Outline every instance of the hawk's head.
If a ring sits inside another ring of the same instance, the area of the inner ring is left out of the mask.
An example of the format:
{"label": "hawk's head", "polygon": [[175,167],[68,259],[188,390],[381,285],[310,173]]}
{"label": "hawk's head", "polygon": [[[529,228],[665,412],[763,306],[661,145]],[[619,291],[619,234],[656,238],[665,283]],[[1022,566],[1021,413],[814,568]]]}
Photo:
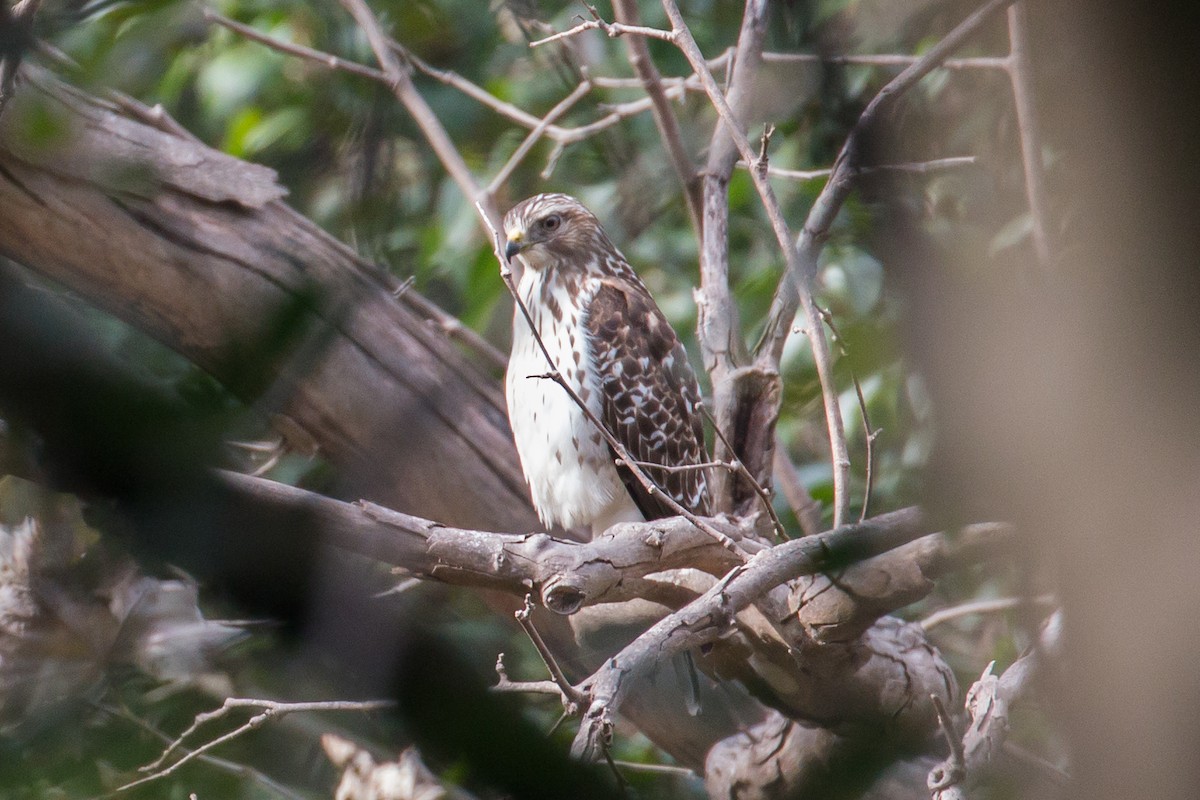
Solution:
{"label": "hawk's head", "polygon": [[558,264],[578,263],[580,254],[609,252],[613,248],[595,216],[578,200],[566,194],[539,194],[517,204],[505,215],[503,226],[507,241],[505,256],[510,260],[519,253],[529,267],[540,271]]}

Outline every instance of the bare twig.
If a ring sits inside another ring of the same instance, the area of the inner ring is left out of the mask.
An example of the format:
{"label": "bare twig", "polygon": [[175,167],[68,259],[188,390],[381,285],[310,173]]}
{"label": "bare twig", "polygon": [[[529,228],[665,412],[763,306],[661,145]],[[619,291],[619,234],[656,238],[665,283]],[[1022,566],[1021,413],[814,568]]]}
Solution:
{"label": "bare twig", "polygon": [[950,757],[944,762],[929,773],[928,785],[933,792],[961,782],[965,772],[965,762],[962,743],[953,721],[942,700],[938,695],[931,693],[930,697],[935,707],[939,724],[950,751]]}
{"label": "bare twig", "polygon": [[[287,787],[247,764],[239,763],[207,754],[198,757],[199,761],[231,775],[244,778],[248,777],[266,789],[283,797],[301,800],[302,795]],[[97,703],[93,707],[111,716],[129,722],[169,746],[174,741],[168,735],[126,709]]]}
{"label": "bare twig", "polygon": [[672,765],[641,763],[628,761],[617,759],[612,759],[612,763],[616,766],[633,771],[690,777],[696,775],[696,771],[688,768]]}
{"label": "bare twig", "polygon": [[552,108],[527,135],[509,159],[485,189],[486,195],[493,196],[507,180],[533,147],[543,136],[552,123],[566,112],[591,91],[592,85],[585,78],[571,93]]}
{"label": "bare twig", "polygon": [[800,525],[803,535],[810,536],[819,533],[820,515],[821,507],[801,481],[796,466],[792,463],[782,442],[776,441],[773,460],[773,472],[776,483]]}
{"label": "bare twig", "polygon": [[[787,271],[777,290],[757,354],[767,364],[778,364],[798,304],[804,313],[806,330],[811,342],[825,401],[833,458],[835,498],[835,526],[844,519],[848,501],[849,459],[822,326],[812,296],[812,286],[816,278],[818,257],[833,221],[849,193],[852,182],[860,167],[860,143],[866,133],[895,100],[943,61],[995,13],[1011,4],[1015,0],[989,0],[926,53],[885,86],[868,104],[848,136],[834,164],[831,176],[813,205],[793,248],[789,247]],[[746,164],[753,163],[754,158],[747,148],[741,155]]]}
{"label": "bare twig", "polygon": [[864,484],[864,495],[859,517],[860,522],[866,519],[868,515],[872,497],[874,477],[874,443],[880,431],[872,428],[867,405],[860,380],[852,369],[851,375],[859,406],[860,414],[864,430],[865,461]]}
{"label": "bare twig", "polygon": [[566,701],[564,704],[568,713],[574,713],[586,700],[585,696],[571,684],[561,669],[552,653],[531,619],[533,604],[532,595],[526,594],[523,608],[514,613],[515,619],[532,642],[552,677],[553,681]]}
{"label": "bare twig", "polygon": [[[788,53],[768,52],[763,54],[763,61],[778,63],[817,63],[831,65],[855,65],[891,67],[895,66],[904,67],[914,64],[920,60],[921,56],[894,54],[859,54],[831,55],[804,53]],[[967,69],[1007,70],[1007,60],[1002,57],[947,58],[938,65],[942,68],[958,70]]]}
{"label": "bare twig", "polygon": [[208,8],[203,8],[202,13],[205,20],[226,28],[249,40],[257,42],[275,50],[317,63],[329,69],[359,76],[386,83],[386,76],[382,71],[321,51],[264,34],[252,27],[226,17]]}
{"label": "bare twig", "polygon": [[531,48],[540,46],[562,40],[590,30],[599,29],[611,38],[615,38],[628,34],[632,35],[659,39],[670,42],[676,41],[674,32],[637,25],[628,25],[617,22],[609,23],[602,19],[595,7],[589,4],[585,4],[593,19],[582,22],[570,29],[529,43]]}
{"label": "bare twig", "polygon": [[[354,711],[358,712],[376,710],[394,705],[389,701],[332,701],[287,703],[267,700],[236,698],[227,698],[219,709],[197,715],[190,726],[167,746],[157,760],[139,769],[150,774],[126,784],[114,791],[118,793],[167,777],[189,762],[200,757],[216,747],[242,735],[257,729],[274,719],[293,713],[320,711]],[[224,717],[233,710],[246,708],[262,709],[261,713],[254,715],[239,727],[205,743],[168,766],[163,766],[172,755],[183,746],[184,742],[204,724]]]}
{"label": "bare twig", "polygon": [[[913,162],[867,167],[860,170],[858,175],[863,176],[878,172],[903,172],[923,174],[943,169],[974,165],[979,160],[974,156],[956,156],[921,162]],[[832,173],[832,168],[826,168],[811,170],[792,170],[768,166],[768,176],[776,178],[804,181],[828,178]],[[737,168],[750,169],[744,162],[738,161]]]}
{"label": "bare twig", "polygon": [[[859,521],[865,520],[868,515],[873,490],[874,470],[874,442],[880,432],[872,428],[866,399],[859,379],[855,370],[851,369],[849,371],[856,394],[860,416],[864,428],[865,466],[864,476],[865,480],[864,495]],[[829,327],[832,335],[837,343],[840,354],[844,357],[848,355],[844,339],[835,324],[831,312],[826,309],[819,309],[822,318]]]}
{"label": "bare twig", "polygon": [[1011,741],[1006,740],[1003,744],[1003,750],[1005,754],[1016,760],[1034,767],[1042,771],[1050,780],[1059,785],[1065,785],[1071,781],[1071,775],[1069,771],[1045,758],[1022,747]]}
{"label": "bare twig", "polygon": [[[848,196],[853,180],[860,172],[860,143],[867,132],[900,96],[946,60],[949,54],[959,47],[996,13],[1016,0],[988,0],[928,51],[914,61],[880,90],[863,111],[846,140],[833,166],[831,175],[811,209],[796,244],[797,258],[789,261],[789,270],[777,290],[763,336],[756,348],[756,354],[770,363],[778,363],[798,304],[804,305],[803,298],[796,298],[796,286],[813,280],[816,276],[818,257],[833,221]],[[805,307],[807,325],[811,328],[813,324]],[[753,158],[742,156],[748,164]]]}
{"label": "bare twig", "polygon": [[1013,93],[1021,145],[1027,195],[1032,219],[1032,237],[1036,255],[1044,270],[1052,265],[1055,251],[1049,218],[1048,201],[1045,182],[1040,127],[1033,87],[1033,71],[1029,51],[1027,27],[1023,3],[1016,3],[1007,10],[1011,51],[1007,63]]}
{"label": "bare twig", "polygon": [[395,50],[395,44],[383,32],[376,17],[364,0],[341,0],[343,5],[353,17],[366,36],[394,95],[410,114],[439,160],[468,200],[473,201],[486,221],[494,228],[499,226],[500,215],[493,198],[481,194],[477,181],[436,115],[412,83],[410,72],[401,65]]}
{"label": "bare twig", "polygon": [[[652,60],[645,37],[632,36],[625,39],[629,61],[652,104],[652,113],[666,152],[682,187],[690,219],[695,232],[699,237],[702,224],[702,206],[701,188],[695,166],[684,145],[678,122],[663,86],[661,77]],[[641,23],[636,0],[613,0],[613,10],[618,22],[631,25]]]}
{"label": "bare twig", "polygon": [[559,698],[565,707],[571,702],[568,696],[559,684],[552,680],[530,681],[512,681],[508,676],[504,662],[504,653],[499,653],[494,667],[498,677],[497,683],[491,687],[492,691],[504,693],[538,694],[551,695]]}
{"label": "bare twig", "polygon": [[[746,480],[758,496],[771,520],[777,536],[779,540],[790,539],[774,508],[771,494],[750,472],[743,462],[735,457],[729,462],[717,461],[731,471],[736,472]],[[734,448],[721,429],[716,420],[708,411],[707,406],[702,406],[702,410],[709,419],[713,426],[715,436],[723,443],[727,451],[733,454]]]}
{"label": "bare twig", "polygon": [[1008,734],[1010,706],[1029,690],[1035,675],[1048,661],[1053,662],[1061,654],[1062,624],[1062,611],[1051,615],[1042,628],[1036,645],[1013,663],[999,676],[993,674],[994,662],[990,663],[966,695],[965,705],[971,721],[963,736],[961,748],[963,769],[955,772],[944,762],[929,772],[928,784],[934,800],[947,800],[963,796],[963,790],[1000,752]]}
{"label": "bare twig", "polygon": [[1012,609],[1025,604],[1050,605],[1056,601],[1053,595],[1043,595],[1035,598],[1013,597],[973,601],[937,610],[923,619],[920,624],[927,631],[941,624],[966,616],[995,613]]}

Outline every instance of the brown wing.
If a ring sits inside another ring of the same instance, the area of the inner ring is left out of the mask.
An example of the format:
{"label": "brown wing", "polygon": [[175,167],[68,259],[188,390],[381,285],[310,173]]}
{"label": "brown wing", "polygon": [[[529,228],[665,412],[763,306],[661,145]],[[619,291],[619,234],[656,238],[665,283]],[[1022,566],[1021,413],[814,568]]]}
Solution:
{"label": "brown wing", "polygon": [[[707,461],[701,416],[699,387],[682,345],[662,313],[643,286],[618,278],[606,278],[588,306],[585,323],[590,335],[596,367],[600,377],[604,423],[636,461],[674,467],[700,464]],[[697,514],[707,514],[710,509],[705,469],[671,471],[643,466],[645,473],[682,506]],[[648,493],[626,467],[618,470],[633,499],[648,520],[676,515],[662,498]]]}

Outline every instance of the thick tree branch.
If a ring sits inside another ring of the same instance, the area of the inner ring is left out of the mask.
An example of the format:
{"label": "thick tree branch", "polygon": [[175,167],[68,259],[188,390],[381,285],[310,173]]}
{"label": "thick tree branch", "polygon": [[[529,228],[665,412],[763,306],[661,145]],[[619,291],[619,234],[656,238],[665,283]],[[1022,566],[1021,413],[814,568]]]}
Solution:
{"label": "thick tree branch", "polygon": [[[520,597],[533,590],[546,608],[560,614],[572,614],[584,606],[638,598],[640,589],[634,579],[663,571],[688,567],[721,576],[740,561],[686,519],[676,517],[644,523],[623,523],[584,545],[538,533],[515,535],[456,528],[366,502],[345,503],[287,485],[233,473],[221,473],[226,482],[258,506],[282,515],[300,511],[310,515],[329,543],[403,569],[414,575],[453,584],[500,590]],[[718,519],[708,521],[749,551],[763,548],[749,523],[738,525]]]}
{"label": "thick tree branch", "polygon": [[575,755],[595,757],[600,751],[600,746],[614,722],[614,715],[633,684],[656,664],[674,655],[712,642],[732,629],[735,615],[773,588],[800,576],[828,570],[880,553],[916,538],[922,525],[922,515],[915,508],[880,516],[871,522],[844,526],[824,534],[786,543],[760,553],[744,566],[736,567],[699,599],[656,624],[606,663],[591,679],[591,702],[573,746]]}
{"label": "thick tree branch", "polygon": [[[427,304],[410,291],[393,297],[394,281],[279,201],[285,192],[269,169],[243,162],[129,116],[119,108],[71,89],[38,69],[25,66],[20,91],[0,121],[0,252],[61,284],[182,353],[277,421],[285,436],[296,432],[339,466],[357,494],[452,523],[525,531],[539,528],[519,470],[499,391],[441,332],[441,316],[430,326]],[[53,146],[40,146],[24,137],[19,119],[40,107],[63,127]],[[447,492],[445,486],[470,485],[471,493]],[[291,323],[280,334],[281,315]]]}

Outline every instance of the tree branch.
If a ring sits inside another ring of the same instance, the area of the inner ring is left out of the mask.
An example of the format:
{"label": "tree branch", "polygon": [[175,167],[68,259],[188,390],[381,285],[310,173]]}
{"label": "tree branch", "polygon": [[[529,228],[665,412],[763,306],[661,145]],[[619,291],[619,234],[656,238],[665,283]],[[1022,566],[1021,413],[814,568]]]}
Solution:
{"label": "tree branch", "polygon": [[[811,208],[795,246],[798,258],[789,260],[788,269],[776,292],[763,336],[756,348],[757,359],[774,364],[778,363],[798,304],[803,305],[804,297],[796,298],[798,288],[811,283],[816,278],[818,257],[833,222],[849,194],[854,179],[861,171],[861,144],[863,138],[881,116],[890,110],[899,97],[945,61],[949,55],[980,29],[994,14],[1012,4],[1016,0],[990,0],[969,16],[926,53],[914,61],[880,90],[863,111],[840,150],[828,181]],[[806,325],[813,325],[806,308]],[[744,156],[744,160],[751,164],[754,159]]]}
{"label": "tree branch", "polygon": [[[820,317],[811,293],[812,279],[806,279],[791,286],[805,312],[808,334],[821,386],[831,447],[834,482],[834,527],[839,526],[845,518],[849,502],[848,488],[850,462],[828,344]],[[676,42],[698,75],[729,134],[737,151],[746,163],[754,163],[757,158],[741,126],[739,118],[716,83],[674,0],[662,0],[677,36]],[[767,177],[758,170],[750,170],[751,174],[781,249],[788,263],[787,274],[801,274],[796,250],[791,243],[792,236]],[[761,46],[752,50],[756,59]],[[754,0],[765,5],[764,0]]]}
{"label": "tree branch", "polygon": [[[320,711],[352,711],[361,712],[381,709],[394,705],[389,701],[330,701],[289,703],[266,700],[235,698],[227,698],[218,710],[197,714],[190,726],[166,748],[157,760],[139,770],[150,773],[144,777],[125,784],[116,789],[114,793],[120,793],[169,776],[188,763],[203,756],[218,746],[259,728],[273,720],[294,713]],[[237,709],[261,709],[261,711],[236,728],[211,740],[188,752],[169,766],[163,766],[172,754],[183,745],[184,741],[206,723],[220,719]]]}
{"label": "tree branch", "polygon": [[1049,217],[1039,118],[1033,89],[1033,70],[1029,50],[1026,16],[1023,3],[1017,2],[1008,9],[1008,24],[1011,50],[1006,65],[1011,82],[1021,144],[1027,196],[1032,220],[1032,235],[1035,252],[1043,270],[1053,265],[1055,250]]}
{"label": "tree branch", "polygon": [[1012,663],[999,678],[993,674],[994,662],[988,665],[980,679],[968,691],[965,704],[971,721],[963,737],[961,752],[961,768],[955,769],[953,758],[929,771],[928,784],[933,800],[951,800],[964,797],[963,791],[998,757],[1008,733],[1010,707],[1028,692],[1038,671],[1047,663],[1061,658],[1063,617],[1059,610],[1051,615],[1042,628],[1036,646]]}
{"label": "tree branch", "polygon": [[353,17],[366,36],[394,95],[409,113],[442,164],[469,202],[477,203],[485,219],[494,227],[499,227],[501,218],[493,197],[482,192],[478,183],[442,124],[428,104],[412,83],[410,72],[402,66],[396,54],[392,40],[384,34],[374,14],[364,0],[341,0],[342,4]]}
{"label": "tree branch", "polygon": [[880,516],[871,522],[848,525],[817,536],[788,542],[757,554],[750,562],[733,568],[723,579],[693,603],[661,620],[603,665],[591,679],[591,702],[571,750],[577,757],[595,757],[601,750],[600,746],[632,684],[651,670],[652,666],[674,655],[712,642],[731,629],[735,615],[774,587],[802,575],[835,569],[840,565],[878,554],[918,537],[923,517],[915,508]]}
{"label": "tree branch", "polygon": [[[279,201],[286,193],[271,170],[217,152],[59,82],[43,70],[25,64],[20,91],[0,121],[0,253],[49,278],[166,344],[210,373],[265,416],[273,417],[282,434],[302,436],[339,467],[355,493],[455,524],[524,531],[537,528],[494,379],[478,371],[444,333],[445,312],[431,317],[432,305],[413,292],[392,295],[396,281]],[[53,148],[30,143],[17,119],[36,103],[46,103],[65,127]],[[298,312],[286,340],[258,356],[246,346],[282,332],[275,327],[283,311]],[[469,496],[445,492],[446,485],[471,485]],[[131,191],[127,175],[153,176]]]}
{"label": "tree branch", "polygon": [[637,25],[623,24],[619,22],[609,23],[602,19],[594,6],[584,3],[593,19],[582,22],[572,28],[529,43],[531,48],[563,40],[587,31],[599,29],[611,38],[617,38],[628,34],[637,37],[644,37],[655,38],[670,42],[676,41],[674,32]]}
{"label": "tree branch", "polygon": [[[683,143],[678,121],[663,86],[661,77],[652,60],[645,38],[634,36],[625,38],[629,61],[652,104],[652,113],[662,142],[681,185],[689,215],[694,230],[699,238],[702,228],[702,198],[695,166]],[[613,11],[618,22],[636,26],[641,22],[636,0],[613,0]]]}

